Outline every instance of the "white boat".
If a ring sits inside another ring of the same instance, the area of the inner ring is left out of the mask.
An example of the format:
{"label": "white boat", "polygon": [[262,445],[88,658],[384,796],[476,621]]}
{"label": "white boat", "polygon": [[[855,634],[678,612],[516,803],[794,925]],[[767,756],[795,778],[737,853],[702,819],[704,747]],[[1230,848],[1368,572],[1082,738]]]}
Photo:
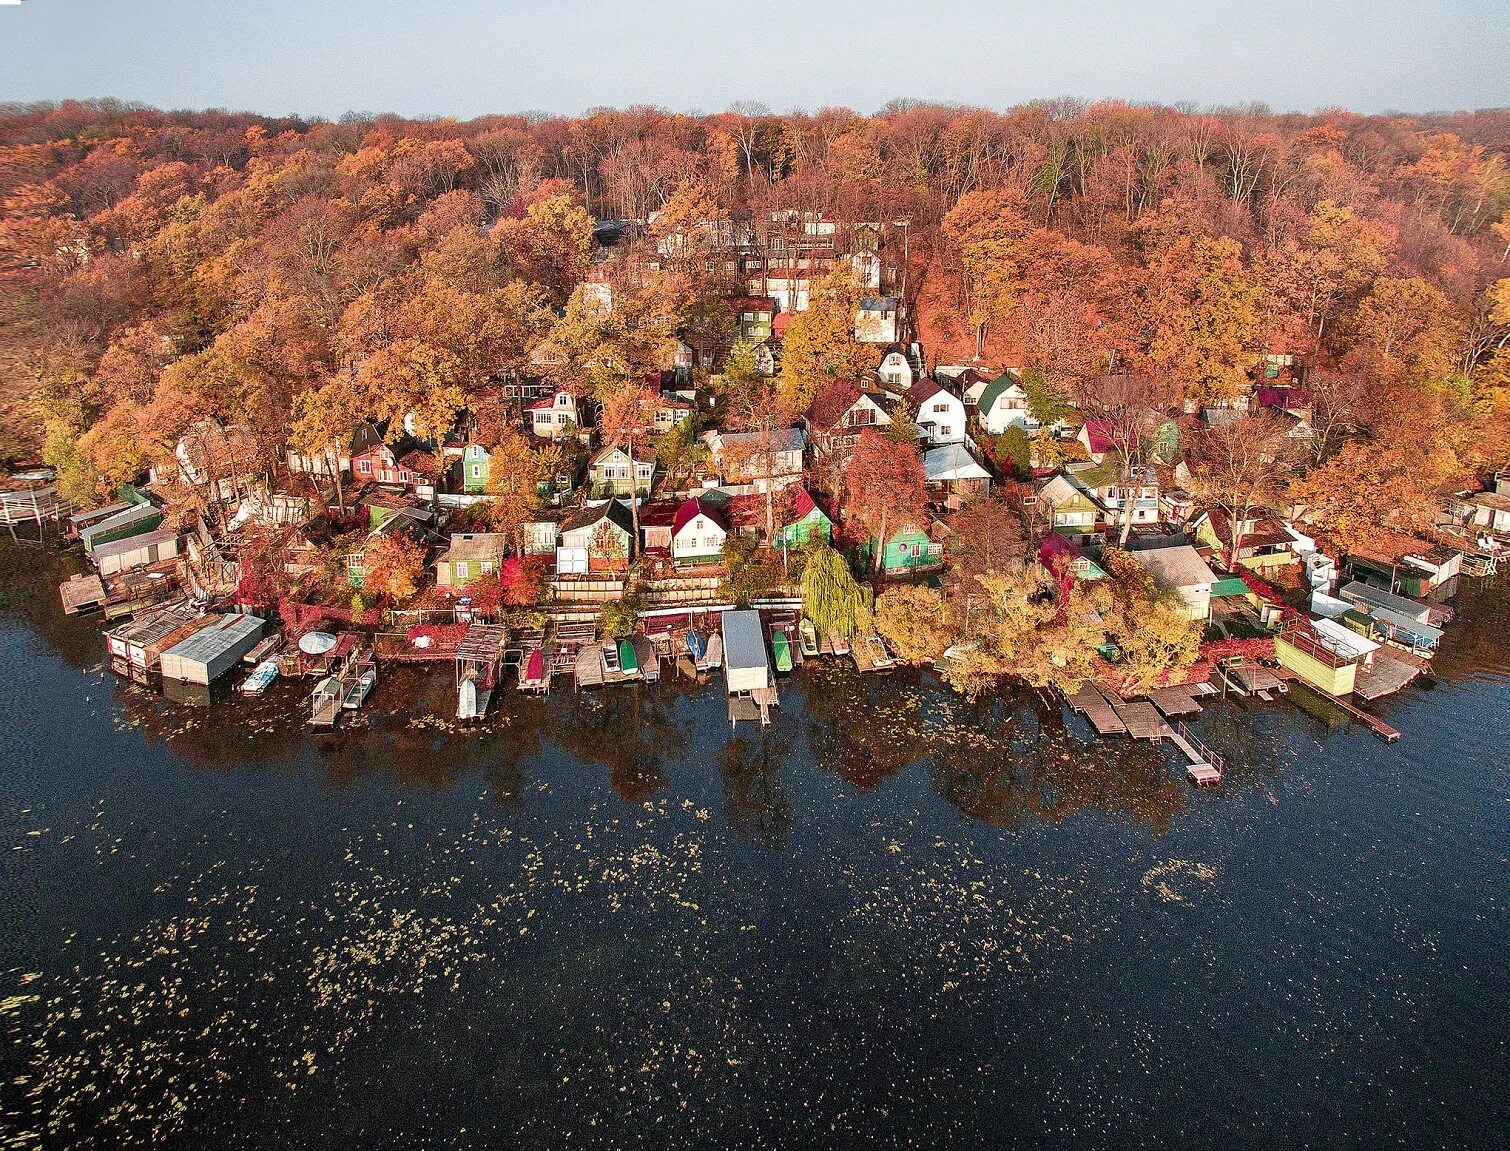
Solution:
{"label": "white boat", "polygon": [[355,709],[360,708],[375,686],[377,679],[377,674],[375,668],[367,668],[355,680],[347,690],[342,706],[347,709]]}
{"label": "white boat", "polygon": [[278,665],[275,660],[267,659],[259,663],[241,684],[239,689],[243,695],[260,696],[279,675]]}

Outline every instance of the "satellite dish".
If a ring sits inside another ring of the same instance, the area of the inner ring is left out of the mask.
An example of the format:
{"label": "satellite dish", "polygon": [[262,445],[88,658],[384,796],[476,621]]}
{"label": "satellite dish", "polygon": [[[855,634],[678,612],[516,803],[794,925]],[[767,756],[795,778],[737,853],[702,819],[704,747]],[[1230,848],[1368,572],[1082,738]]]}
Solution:
{"label": "satellite dish", "polygon": [[319,631],[314,631],[306,634],[299,639],[298,644],[299,649],[306,654],[317,656],[328,653],[337,644],[337,637],[331,633]]}

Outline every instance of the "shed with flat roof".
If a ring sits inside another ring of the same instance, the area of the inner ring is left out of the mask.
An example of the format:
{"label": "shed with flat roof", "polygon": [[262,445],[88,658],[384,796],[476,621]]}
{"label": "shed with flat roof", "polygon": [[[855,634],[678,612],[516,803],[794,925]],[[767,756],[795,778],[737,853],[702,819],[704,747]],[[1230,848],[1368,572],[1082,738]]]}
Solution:
{"label": "shed with flat roof", "polygon": [[221,616],[218,621],[202,628],[163,653],[160,662],[163,679],[167,680],[208,685],[231,669],[262,637],[265,621],[253,615],[232,614]]}

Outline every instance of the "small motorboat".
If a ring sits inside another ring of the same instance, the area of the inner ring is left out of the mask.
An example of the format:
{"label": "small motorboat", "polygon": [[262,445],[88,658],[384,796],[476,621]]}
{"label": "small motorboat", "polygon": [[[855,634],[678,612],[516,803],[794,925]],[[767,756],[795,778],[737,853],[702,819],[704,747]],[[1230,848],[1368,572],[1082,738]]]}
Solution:
{"label": "small motorboat", "polygon": [[701,632],[689,626],[685,636],[685,647],[695,664],[703,659],[707,650],[708,640]]}
{"label": "small motorboat", "polygon": [[625,638],[619,641],[618,648],[619,668],[625,674],[637,674],[639,670],[639,660],[631,639]]}
{"label": "small motorboat", "polygon": [[607,671],[616,672],[620,670],[619,645],[613,641],[608,641],[601,645],[602,658]]}
{"label": "small motorboat", "polygon": [[820,654],[820,650],[816,628],[810,619],[803,617],[799,624],[799,637],[802,654],[806,658],[816,657]]}
{"label": "small motorboat", "polygon": [[259,663],[239,687],[242,694],[253,696],[261,696],[278,676],[279,672],[277,661],[270,659],[266,659]]}
{"label": "small motorboat", "polygon": [[793,661],[790,646],[790,641],[785,631],[777,628],[771,628],[771,639],[776,669],[781,672],[791,672],[793,665]]}
{"label": "small motorboat", "polygon": [[829,640],[832,652],[837,656],[842,656],[849,655],[851,650],[849,641],[837,632],[832,632],[829,636]]}
{"label": "small motorboat", "polygon": [[343,708],[354,710],[361,707],[375,686],[377,679],[377,673],[375,668],[368,667],[351,684],[346,693],[343,703]]}

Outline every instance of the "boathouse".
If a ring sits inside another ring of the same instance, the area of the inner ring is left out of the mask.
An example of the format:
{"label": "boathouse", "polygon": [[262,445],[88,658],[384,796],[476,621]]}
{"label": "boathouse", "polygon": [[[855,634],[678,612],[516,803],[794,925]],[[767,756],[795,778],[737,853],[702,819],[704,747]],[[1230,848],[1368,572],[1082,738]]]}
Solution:
{"label": "boathouse", "polygon": [[146,502],[134,504],[128,504],[109,515],[86,524],[78,528],[78,535],[87,553],[93,556],[95,549],[101,545],[153,532],[160,526],[163,516],[162,509]]}
{"label": "boathouse", "polygon": [[241,614],[223,615],[162,653],[161,668],[165,683],[172,682],[208,686],[232,668],[262,637],[266,621],[256,616]]}
{"label": "boathouse", "polygon": [[140,679],[148,672],[155,670],[163,652],[189,636],[200,626],[200,612],[192,604],[182,603],[139,614],[129,621],[104,633],[113,671]]}
{"label": "boathouse", "polygon": [[161,528],[151,532],[96,545],[93,550],[93,557],[101,576],[110,576],[145,567],[176,557],[179,553],[179,533],[173,528]]}
{"label": "boathouse", "polygon": [[723,613],[721,626],[724,666],[731,722],[737,723],[741,719],[758,720],[763,724],[769,723],[769,707],[776,702],[772,674],[765,644],[764,632],[759,612],[754,610],[731,610]]}
{"label": "boathouse", "polygon": [[1338,637],[1337,632],[1347,632],[1334,624],[1325,632],[1320,628],[1331,621],[1300,620],[1286,627],[1275,639],[1275,654],[1280,664],[1306,683],[1332,696],[1346,696],[1354,691],[1359,664],[1376,646],[1356,634],[1345,640]]}

